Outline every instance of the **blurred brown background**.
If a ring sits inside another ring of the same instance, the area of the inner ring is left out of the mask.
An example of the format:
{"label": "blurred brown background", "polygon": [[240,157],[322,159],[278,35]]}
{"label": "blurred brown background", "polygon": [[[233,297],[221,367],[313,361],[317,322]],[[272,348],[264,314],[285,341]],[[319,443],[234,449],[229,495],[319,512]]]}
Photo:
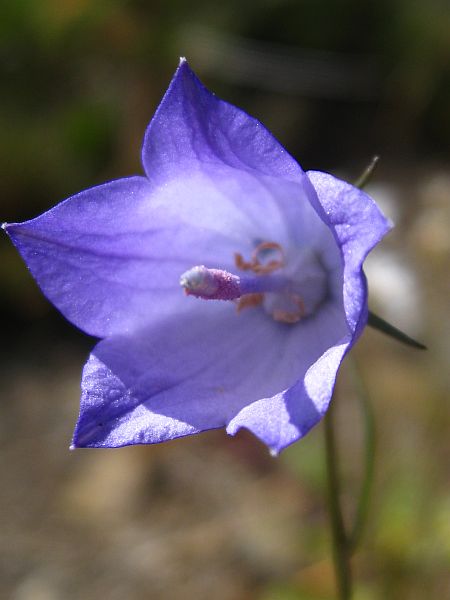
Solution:
{"label": "blurred brown background", "polygon": [[[382,161],[368,190],[398,226],[367,263],[373,309],[429,344],[424,354],[401,346],[376,332],[367,331],[353,352],[376,409],[378,437],[375,485],[367,534],[354,562],[357,600],[388,599],[409,600],[450,597],[449,375],[450,133],[450,12],[447,0],[383,0],[362,3],[356,0],[232,1],[225,3],[171,0],[3,0],[0,6],[0,220],[12,222],[31,218],[73,193],[109,179],[142,172],[139,160],[142,135],[182,55],[208,87],[263,121],[305,168],[326,170],[353,181],[375,153]],[[0,240],[1,394],[0,597],[16,600],[158,599],[273,600],[328,600],[334,596],[325,504],[322,427],[275,459],[250,434],[230,438],[220,431],[155,447],[139,447],[110,451],[68,451],[72,428],[77,416],[81,367],[94,341],[72,328],[42,296],[5,235]],[[360,415],[351,376],[344,367],[339,380],[338,396],[346,507],[351,518],[361,467]]]}

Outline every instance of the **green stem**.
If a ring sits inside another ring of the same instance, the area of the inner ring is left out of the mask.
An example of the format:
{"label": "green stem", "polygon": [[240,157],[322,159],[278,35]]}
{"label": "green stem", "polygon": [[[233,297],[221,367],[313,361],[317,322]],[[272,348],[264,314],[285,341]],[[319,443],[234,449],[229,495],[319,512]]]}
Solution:
{"label": "green stem", "polygon": [[334,566],[339,600],[350,600],[352,594],[351,590],[352,586],[350,566],[350,548],[346,534],[340,502],[340,491],[338,467],[336,442],[333,421],[333,402],[324,418],[325,444],[327,475],[328,498],[330,521],[332,536]]}
{"label": "green stem", "polygon": [[363,479],[356,509],[354,525],[349,538],[350,551],[353,553],[361,540],[368,515],[370,495],[373,482],[375,459],[376,442],[374,413],[371,405],[370,400],[358,370],[357,365],[354,361],[349,360],[350,371],[360,404],[362,409],[364,422],[364,458]]}

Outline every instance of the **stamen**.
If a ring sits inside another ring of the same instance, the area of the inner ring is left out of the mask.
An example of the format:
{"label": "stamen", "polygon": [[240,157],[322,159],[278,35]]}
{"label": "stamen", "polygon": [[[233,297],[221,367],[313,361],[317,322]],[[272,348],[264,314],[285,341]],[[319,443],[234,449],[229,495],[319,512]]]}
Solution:
{"label": "stamen", "polygon": [[[261,242],[255,249],[252,254],[251,261],[245,261],[240,253],[235,253],[235,263],[238,268],[242,270],[250,270],[257,274],[268,274],[278,269],[282,268],[285,264],[285,259],[283,250],[280,244],[273,242]],[[280,258],[277,260],[273,259],[265,263],[260,263],[260,254],[267,250],[275,250],[279,252]]]}
{"label": "stamen", "polygon": [[243,296],[238,300],[237,307],[237,312],[240,313],[242,309],[247,308],[255,307],[261,305],[264,300],[264,294],[260,293],[251,293]]}
{"label": "stamen", "polygon": [[304,303],[300,296],[296,294],[290,294],[289,297],[292,301],[298,308],[296,311],[290,311],[279,309],[273,309],[272,316],[275,321],[287,323],[292,324],[297,322],[304,318],[306,314],[306,308]]}

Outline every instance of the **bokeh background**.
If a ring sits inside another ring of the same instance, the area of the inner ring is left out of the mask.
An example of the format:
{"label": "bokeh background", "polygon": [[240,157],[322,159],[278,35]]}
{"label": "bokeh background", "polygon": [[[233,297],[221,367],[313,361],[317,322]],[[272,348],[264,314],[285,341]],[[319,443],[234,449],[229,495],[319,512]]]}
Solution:
{"label": "bokeh background", "polygon": [[[447,0],[282,0],[217,2],[202,0],[2,0],[0,7],[0,220],[12,222],[31,218],[71,194],[106,180],[142,172],[138,156],[144,131],[182,55],[186,57],[208,87],[263,121],[305,168],[323,169],[353,181],[376,153],[382,161],[368,189],[397,226],[367,263],[373,309],[428,344],[427,353],[409,349],[369,329],[352,352],[376,411],[377,433],[376,470],[368,530],[353,565],[356,581],[356,600],[450,598],[449,374],[450,136],[450,12]],[[5,235],[0,240],[1,379],[0,597],[16,600],[162,599],[269,600],[328,600],[334,597],[325,497],[322,426],[274,460],[251,434],[229,438],[221,430],[155,447],[69,452],[68,447],[77,415],[81,366],[95,341],[72,328],[42,296]],[[336,395],[347,518],[351,519],[361,471],[361,418],[351,371],[342,369]]]}

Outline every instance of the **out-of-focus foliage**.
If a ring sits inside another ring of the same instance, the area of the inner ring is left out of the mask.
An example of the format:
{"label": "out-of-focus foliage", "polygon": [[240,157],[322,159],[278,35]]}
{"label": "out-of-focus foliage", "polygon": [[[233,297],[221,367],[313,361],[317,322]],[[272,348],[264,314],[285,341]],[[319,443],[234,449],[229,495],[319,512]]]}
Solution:
{"label": "out-of-focus foliage", "polygon": [[[367,332],[355,350],[376,409],[379,436],[375,485],[369,531],[353,567],[358,581],[356,600],[444,598],[448,596],[450,491],[447,476],[450,418],[447,403],[450,326],[448,316],[450,107],[450,13],[447,0],[346,0],[192,1],[168,0],[3,0],[0,11],[0,221],[29,219],[64,198],[96,183],[142,171],[137,157],[142,135],[182,54],[210,88],[262,120],[306,168],[317,168],[355,179],[374,153],[381,154],[381,165],[369,190],[398,226],[368,265],[372,308],[424,340],[431,349],[423,355],[403,348],[374,332]],[[254,440],[242,435],[235,441],[218,432],[160,447],[126,449],[116,452],[71,453],[66,450],[77,411],[79,369],[92,342],[72,329],[41,296],[6,237],[0,239],[0,304],[3,339],[1,350],[3,387],[0,438],[5,469],[0,520],[7,525],[1,547],[0,595],[18,600],[108,598],[280,599],[332,599],[333,587],[324,502],[322,440],[320,427],[274,462]],[[360,469],[359,415],[352,386],[344,372],[339,390],[346,502],[350,516]]]}
{"label": "out-of-focus foliage", "polygon": [[[36,211],[106,173],[114,176],[139,167],[132,148],[139,143],[142,132],[182,53],[187,56],[212,87],[261,116],[280,135],[284,134],[291,150],[298,152],[304,165],[326,161],[331,167],[341,166],[373,148],[405,158],[415,157],[424,150],[438,158],[448,157],[450,81],[448,63],[450,18],[447,3],[436,0],[427,3],[402,0],[362,3],[355,1],[292,1],[252,2],[211,3],[200,0],[185,3],[180,1],[96,0],[4,0],[0,22],[1,94],[1,125],[0,158],[4,167],[1,188],[3,204],[12,217],[28,216],[25,198]],[[275,93],[270,82],[280,76],[279,64],[270,62],[281,53],[286,62],[284,77],[291,80],[295,94]],[[231,61],[239,60],[239,48],[244,60],[238,73]],[[332,82],[336,69],[346,87]],[[228,86],[231,70],[237,85]],[[322,78],[329,80],[329,87],[321,85]],[[255,86],[255,70],[261,74]],[[308,98],[302,97],[302,90],[307,89]]]}

